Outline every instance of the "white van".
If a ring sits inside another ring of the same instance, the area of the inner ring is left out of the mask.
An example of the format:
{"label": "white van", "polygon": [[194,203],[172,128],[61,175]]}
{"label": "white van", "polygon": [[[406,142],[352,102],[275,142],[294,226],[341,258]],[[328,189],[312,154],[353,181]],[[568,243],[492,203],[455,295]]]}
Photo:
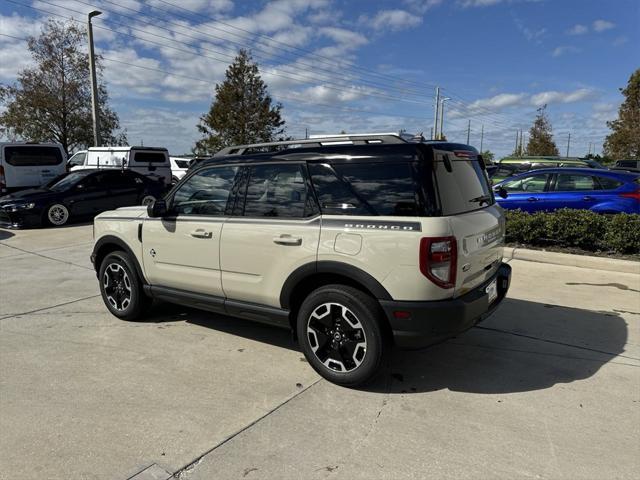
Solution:
{"label": "white van", "polygon": [[22,142],[0,143],[0,195],[17,190],[41,186],[66,171],[66,153],[61,145],[55,143],[41,144]]}
{"label": "white van", "polygon": [[167,186],[171,185],[172,179],[171,166],[167,149],[163,148],[131,146],[124,147],[92,147],[87,150],[79,151],[70,158],[68,164],[71,171],[90,168],[127,168],[146,176],[163,182]]}

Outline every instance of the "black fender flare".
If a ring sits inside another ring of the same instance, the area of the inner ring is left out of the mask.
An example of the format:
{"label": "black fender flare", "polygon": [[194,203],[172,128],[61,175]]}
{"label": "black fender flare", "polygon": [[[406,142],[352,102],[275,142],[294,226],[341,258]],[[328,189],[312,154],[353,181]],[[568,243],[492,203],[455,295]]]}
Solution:
{"label": "black fender flare", "polygon": [[297,285],[306,279],[316,274],[334,274],[346,277],[362,285],[374,295],[374,297],[380,300],[394,300],[381,283],[368,273],[361,269],[352,265],[340,262],[332,261],[319,261],[303,265],[292,272],[285,281],[281,290],[280,299],[281,307],[287,310],[291,308],[291,296]]}
{"label": "black fender flare", "polygon": [[98,260],[98,254],[105,246],[114,245],[118,247],[117,249],[125,251],[129,256],[143,285],[149,285],[145,278],[141,267],[136,256],[133,252],[131,248],[127,245],[125,241],[118,237],[113,235],[105,235],[98,240],[95,244],[91,256],[91,260],[94,266],[96,273],[98,273],[100,266]]}

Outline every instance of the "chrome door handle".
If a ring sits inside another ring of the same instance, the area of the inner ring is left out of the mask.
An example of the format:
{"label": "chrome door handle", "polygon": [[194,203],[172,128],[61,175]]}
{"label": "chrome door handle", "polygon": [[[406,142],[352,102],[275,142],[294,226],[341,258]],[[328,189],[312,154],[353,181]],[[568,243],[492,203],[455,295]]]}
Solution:
{"label": "chrome door handle", "polygon": [[591,196],[584,196],[583,199],[583,201],[591,201],[595,199]]}
{"label": "chrome door handle", "polygon": [[539,199],[535,197],[530,197],[526,199],[530,202],[537,201],[539,200]]}
{"label": "chrome door handle", "polygon": [[212,238],[212,232],[210,231],[204,231],[203,229],[199,229],[194,231],[193,230],[190,234],[192,237],[197,238],[208,239]]}
{"label": "chrome door handle", "polygon": [[280,245],[291,246],[298,246],[302,245],[302,237],[293,237],[290,235],[285,234],[278,237],[274,237],[273,242]]}

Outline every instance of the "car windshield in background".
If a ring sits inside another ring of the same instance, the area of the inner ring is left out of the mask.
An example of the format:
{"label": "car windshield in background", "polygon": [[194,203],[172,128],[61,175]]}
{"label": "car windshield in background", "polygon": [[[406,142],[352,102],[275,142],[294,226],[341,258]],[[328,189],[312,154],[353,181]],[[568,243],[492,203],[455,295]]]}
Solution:
{"label": "car windshield in background", "polygon": [[63,160],[62,153],[58,147],[31,146],[25,145],[18,146],[9,146],[5,148],[5,158],[7,163],[13,166],[48,166],[59,165]]}
{"label": "car windshield in background", "polygon": [[73,172],[60,176],[49,182],[46,186],[49,190],[58,191],[63,191],[67,190],[89,175],[89,174],[93,172],[81,171]]}
{"label": "car windshield in background", "polygon": [[[482,167],[475,152],[458,154],[454,151],[450,152],[441,152],[436,150],[434,168],[434,174],[440,199],[442,214],[446,216],[464,213],[494,204],[494,198],[485,171]],[[444,155],[448,156],[451,172],[447,168]],[[469,158],[462,158],[458,155],[469,155]]]}

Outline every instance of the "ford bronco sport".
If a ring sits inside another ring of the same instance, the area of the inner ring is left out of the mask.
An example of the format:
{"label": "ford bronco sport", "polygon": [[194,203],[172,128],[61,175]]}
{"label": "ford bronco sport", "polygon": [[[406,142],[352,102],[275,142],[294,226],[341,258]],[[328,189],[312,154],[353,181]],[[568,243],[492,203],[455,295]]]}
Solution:
{"label": "ford bronco sport", "polygon": [[166,196],[147,207],[129,207],[103,213],[94,219],[95,244],[92,256],[104,302],[113,315],[128,321],[140,318],[153,298],[292,329],[309,363],[323,377],[342,385],[359,385],[374,377],[391,345],[417,349],[449,338],[475,325],[493,312],[507,293],[511,268],[501,260],[505,223],[502,209],[496,204],[486,176],[483,160],[472,146],[443,142],[409,142],[395,135],[353,135],[348,137],[290,141],[228,148],[194,168]]}

